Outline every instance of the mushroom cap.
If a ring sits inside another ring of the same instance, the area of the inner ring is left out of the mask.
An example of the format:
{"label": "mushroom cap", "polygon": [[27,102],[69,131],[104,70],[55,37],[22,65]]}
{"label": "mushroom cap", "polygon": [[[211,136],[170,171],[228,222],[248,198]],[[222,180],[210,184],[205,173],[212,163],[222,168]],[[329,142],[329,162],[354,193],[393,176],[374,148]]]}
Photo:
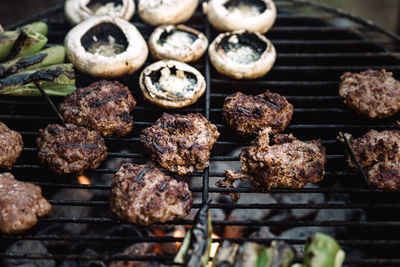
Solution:
{"label": "mushroom cap", "polygon": [[[208,44],[208,40],[206,36],[202,33],[194,29],[184,25],[180,24],[178,25],[164,25],[157,27],[151,35],[148,43],[152,56],[157,59],[170,59],[177,60],[183,62],[190,62],[195,61],[201,57],[205,52],[207,48]],[[183,45],[176,49],[159,44],[160,38],[163,33],[171,33],[175,30],[186,32],[195,36],[198,38],[189,46]]]}
{"label": "mushroom cap", "polygon": [[[80,23],[70,30],[65,39],[66,54],[68,58],[78,70],[94,76],[105,77],[103,78],[120,76],[126,74],[132,74],[144,64],[148,54],[147,44],[140,33],[134,25],[124,20],[114,17],[102,16],[100,17],[93,17]],[[89,52],[83,47],[81,38],[92,28],[103,23],[109,23],[113,24],[119,28],[125,36],[128,44],[124,52],[110,57],[97,54],[96,55]]]}
{"label": "mushroom cap", "polygon": [[154,26],[165,24],[174,24],[181,23],[185,22],[191,18],[194,13],[196,9],[198,4],[198,0],[162,0],[164,1],[156,0],[139,0],[138,6],[139,14],[143,21]]}
{"label": "mushroom cap", "polygon": [[[139,84],[144,97],[148,101],[156,105],[161,107],[174,109],[188,106],[194,103],[202,96],[206,89],[206,85],[205,80],[202,74],[196,69],[185,63],[173,60],[160,60],[148,66],[144,69],[140,75],[139,80]],[[172,68],[176,68],[176,70],[181,70],[186,73],[190,73],[195,76],[197,82],[192,92],[192,94],[184,98],[179,98],[169,99],[161,95],[157,92],[158,90],[152,81],[151,77],[148,76],[154,72],[160,71],[166,67],[170,69]]]}
{"label": "mushroom cap", "polygon": [[[237,79],[253,79],[261,77],[267,74],[271,69],[275,62],[276,57],[276,53],[275,49],[273,45],[266,37],[262,35],[257,32],[251,32],[244,30],[236,30],[238,31],[223,33],[219,34],[209,46],[209,54],[210,60],[213,65],[218,72],[227,76]],[[220,45],[223,38],[227,36],[240,35],[243,34],[253,34],[257,36],[259,40],[266,43],[266,47],[258,59],[252,62],[246,64],[237,62],[233,60],[226,54],[224,49]]]}
{"label": "mushroom cap", "polygon": [[[87,19],[97,15],[93,11],[88,8],[88,4],[89,4],[91,0],[66,0],[65,5],[65,13],[67,18],[70,23],[74,25],[79,23]],[[120,11],[113,14],[106,14],[110,15],[126,20],[130,20],[134,14],[135,8],[135,4],[134,0],[122,0],[122,7]]]}
{"label": "mushroom cap", "polygon": [[227,9],[224,5],[231,0],[210,0],[204,7],[203,9],[207,16],[210,23],[217,29],[224,32],[228,31],[232,31],[242,29],[264,33],[268,31],[273,25],[276,19],[277,13],[275,3],[271,0],[261,0],[267,7],[261,14],[253,16],[246,16],[238,14],[234,14]]}

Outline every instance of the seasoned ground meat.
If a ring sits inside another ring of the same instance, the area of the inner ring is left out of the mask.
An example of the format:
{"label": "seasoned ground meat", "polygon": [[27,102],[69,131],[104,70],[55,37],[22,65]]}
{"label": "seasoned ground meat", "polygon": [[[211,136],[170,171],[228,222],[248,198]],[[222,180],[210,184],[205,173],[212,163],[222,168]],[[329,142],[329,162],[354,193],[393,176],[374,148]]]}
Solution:
{"label": "seasoned ground meat", "polygon": [[34,226],[37,222],[37,217],[45,216],[51,212],[51,206],[42,195],[41,189],[40,187],[29,183],[17,181],[11,173],[0,173],[0,231],[9,234],[22,232]]}
{"label": "seasoned ground meat", "polygon": [[264,93],[256,96],[248,95],[238,92],[226,98],[223,107],[222,116],[230,127],[238,133],[242,135],[251,135],[256,134],[267,127],[271,127],[273,134],[283,131],[290,122],[292,118],[293,110],[293,106],[283,97],[276,93],[272,93],[268,90]]}
{"label": "seasoned ground meat", "polygon": [[208,121],[205,117],[200,114],[189,114],[185,116],[177,114],[170,114],[164,113],[161,118],[156,121],[154,125],[143,130],[140,136],[140,140],[146,149],[151,155],[152,160],[156,162],[169,171],[183,175],[192,173],[196,170],[201,170],[209,166],[210,151],[219,136],[216,126]]}
{"label": "seasoned ground meat", "polygon": [[11,168],[18,158],[21,152],[23,147],[23,143],[21,135],[17,132],[9,129],[4,123],[0,122],[0,168],[9,169]]}
{"label": "seasoned ground meat", "polygon": [[[380,189],[395,190],[400,189],[400,131],[396,130],[390,130],[379,132],[375,130],[369,130],[366,134],[354,140],[351,135],[347,134],[346,135],[350,142],[350,144],[355,155],[361,166],[368,176],[370,183]],[[356,169],[357,167],[353,161],[349,153],[346,156],[346,161],[349,167]]]}
{"label": "seasoned ground meat", "polygon": [[341,76],[341,80],[339,95],[343,99],[345,104],[359,113],[372,119],[377,118],[379,119],[391,117],[400,110],[400,83],[392,77],[392,73],[383,69],[381,70],[369,70],[359,73],[345,73]]}
{"label": "seasoned ground meat", "polygon": [[129,163],[124,163],[112,179],[111,200],[111,210],[120,218],[135,223],[146,225],[180,219],[184,218],[190,211],[193,201],[190,191],[186,182],[179,182],[165,174],[159,169],[151,165],[140,165]]}
{"label": "seasoned ground meat", "polygon": [[241,167],[244,172],[253,176],[254,182],[261,186],[265,186],[268,188],[291,188],[295,189],[304,187],[309,182],[316,183],[322,180],[324,175],[324,167],[326,160],[325,149],[322,145],[320,140],[315,140],[304,142],[297,140],[293,135],[279,134],[274,137],[272,141],[275,145],[269,145],[269,135],[271,132],[271,128],[267,128],[260,132],[258,137],[252,145],[244,149],[240,155]]}
{"label": "seasoned ground meat", "polygon": [[133,125],[133,119],[130,113],[136,105],[136,101],[126,86],[116,81],[110,81],[102,80],[93,83],[87,87],[79,88],[74,92],[66,97],[63,103],[60,104],[59,108],[66,122],[72,123],[77,125],[86,126],[99,131],[104,136],[112,135],[123,136],[131,132]]}
{"label": "seasoned ground meat", "polygon": [[46,163],[51,169],[60,174],[77,173],[82,173],[87,169],[96,169],[106,157],[107,151],[104,140],[98,131],[71,124],[67,124],[67,127],[61,125],[53,124],[48,126],[43,130],[39,130],[40,135],[36,140],[39,150],[38,155],[42,163]]}

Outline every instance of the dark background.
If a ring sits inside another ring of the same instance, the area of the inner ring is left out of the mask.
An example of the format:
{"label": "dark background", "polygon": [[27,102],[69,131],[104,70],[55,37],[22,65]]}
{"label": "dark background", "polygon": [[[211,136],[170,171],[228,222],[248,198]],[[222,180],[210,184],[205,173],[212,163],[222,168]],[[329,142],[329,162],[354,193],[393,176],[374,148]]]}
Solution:
{"label": "dark background", "polygon": [[[400,0],[315,0],[313,1],[326,3],[338,7],[342,8],[360,16],[369,19],[394,32],[400,33]],[[21,19],[39,11],[63,2],[63,0],[0,0],[0,23],[5,27],[14,23]]]}

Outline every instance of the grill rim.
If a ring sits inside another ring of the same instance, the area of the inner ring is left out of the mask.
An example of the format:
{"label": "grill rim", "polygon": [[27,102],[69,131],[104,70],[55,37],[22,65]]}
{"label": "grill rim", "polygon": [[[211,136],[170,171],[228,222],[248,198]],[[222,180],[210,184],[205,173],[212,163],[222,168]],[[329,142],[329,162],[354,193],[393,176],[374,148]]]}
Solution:
{"label": "grill rim", "polygon": [[[394,34],[386,30],[371,22],[346,12],[325,5],[302,0],[290,0],[282,2],[284,3],[309,4],[330,12],[343,16],[353,21],[364,25],[374,31],[380,32],[390,38],[396,43],[400,43],[400,36]],[[208,120],[212,111],[210,108],[210,98],[214,95],[210,92],[210,88],[211,83],[225,82],[229,83],[232,81],[225,81],[221,79],[216,79],[211,77],[210,65],[208,57],[206,57],[205,70],[205,74],[207,85],[207,89],[205,93],[205,116]],[[197,174],[203,176],[203,186],[198,188],[202,190],[202,203],[205,203],[208,199],[208,194],[212,192],[220,192],[225,191],[215,188],[209,187],[209,177],[215,174],[206,169],[205,171]],[[379,265],[400,263],[400,259],[370,259],[354,259],[346,260],[344,264],[375,264]],[[50,13],[62,10],[64,4],[60,4],[59,6],[45,10],[6,28],[15,28],[19,26],[33,21],[45,16]],[[156,256],[128,256],[124,258],[127,260],[147,260],[174,263],[170,260],[172,256],[164,256],[158,255]],[[363,222],[350,222],[345,226],[354,225],[375,226],[379,227],[389,225],[384,222]],[[363,189],[354,188],[354,190],[346,188],[348,192],[367,193],[371,192],[378,193],[399,193],[400,191],[392,192],[386,192],[381,190]],[[365,128],[369,128],[396,129],[400,128],[399,126],[389,125],[365,125]],[[205,32],[207,37],[210,38],[210,28],[209,23],[205,19]],[[15,255],[0,253],[0,258],[18,258],[18,255]],[[240,224],[229,224],[229,221],[216,221],[216,225],[242,225]],[[50,259],[69,259],[67,254],[67,258],[60,257],[64,255],[56,254],[58,255],[51,255]],[[106,262],[113,260],[115,255],[102,256]],[[276,192],[297,193],[300,191],[286,190],[277,190]],[[77,255],[69,254],[71,256],[77,256],[77,259],[82,259],[86,257],[89,260],[93,260],[83,255]],[[326,225],[340,225],[341,221],[337,224],[333,221],[326,221]],[[291,86],[299,86],[298,82],[291,82],[284,81],[283,83],[291,84]],[[274,84],[279,84],[280,81],[268,81],[263,85]],[[340,129],[348,127],[353,128],[349,125],[336,125],[335,127]],[[304,225],[310,224],[314,227],[316,225],[315,221],[311,222],[304,221]],[[87,189],[97,189],[97,185],[87,186]],[[302,125],[293,125],[287,129],[293,129],[297,127],[302,127]],[[395,226],[400,226],[400,222],[390,222]],[[336,85],[338,81],[332,81],[329,85]],[[255,223],[254,221],[248,221],[248,224],[243,225],[251,225]],[[384,53],[388,53],[393,56],[396,52],[381,52]],[[308,193],[313,190],[305,190],[300,192]],[[180,241],[181,239],[174,238],[172,242]],[[390,243],[391,240],[379,240],[381,241]],[[308,123],[305,128],[313,128]],[[368,40],[366,42],[376,45],[377,44]],[[42,221],[51,221],[50,218],[46,218]],[[302,86],[306,86],[309,82],[304,82]],[[251,84],[255,81],[247,81],[247,83]],[[35,259],[44,259],[39,256]],[[390,66],[391,70],[396,66]],[[355,128],[360,129],[359,124]],[[0,235],[0,239],[4,239],[2,235]],[[191,220],[186,222],[190,225]],[[273,238],[274,241],[280,238]],[[319,127],[322,125],[317,125],[314,127]],[[105,171],[111,173],[109,169]],[[299,226],[298,221],[295,226]],[[321,193],[321,191],[317,191],[316,193]],[[99,255],[98,257],[92,259],[99,259]],[[217,125],[221,127],[225,125]],[[49,184],[46,186],[53,186]],[[106,219],[104,222],[108,223]],[[44,258],[50,256],[46,255]],[[325,81],[321,81],[323,84]],[[325,83],[329,84],[329,81]],[[107,190],[105,188],[100,189]],[[253,189],[251,192],[255,192]],[[11,238],[14,236],[8,236]]]}

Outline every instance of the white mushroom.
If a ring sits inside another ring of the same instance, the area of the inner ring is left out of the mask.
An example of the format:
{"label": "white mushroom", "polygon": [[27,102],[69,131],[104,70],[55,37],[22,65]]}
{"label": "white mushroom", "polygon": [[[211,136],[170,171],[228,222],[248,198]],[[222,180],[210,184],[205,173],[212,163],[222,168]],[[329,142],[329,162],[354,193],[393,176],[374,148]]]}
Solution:
{"label": "white mushroom", "polygon": [[134,14],[135,8],[135,4],[134,0],[120,0],[120,3],[116,3],[112,0],[110,0],[104,4],[100,1],[90,0],[66,0],[65,5],[65,13],[68,20],[74,25],[79,23],[82,21],[94,16],[101,16],[106,15],[120,18],[126,20],[130,20]]}
{"label": "white mushroom", "polygon": [[196,9],[198,4],[198,0],[139,0],[138,7],[140,17],[147,23],[156,26],[164,24],[174,24],[181,23],[185,22],[191,18],[194,13]]}
{"label": "white mushroom", "polygon": [[207,37],[202,33],[190,27],[181,24],[179,25],[165,25],[157,27],[152,34],[148,42],[152,56],[157,59],[172,59],[184,62],[190,62],[195,61],[201,57],[207,49],[208,43]]}
{"label": "white mushroom", "polygon": [[276,57],[276,52],[272,43],[264,36],[256,32],[251,32],[244,30],[239,30],[234,32],[222,33],[210,44],[209,51],[210,60],[216,70],[220,73],[236,79],[252,79],[264,76],[268,73],[274,64]]}
{"label": "white mushroom", "polygon": [[209,22],[217,29],[224,32],[242,29],[264,33],[268,31],[271,28],[275,21],[277,12],[275,5],[272,0],[210,0],[209,2],[203,4],[203,10],[207,15]]}
{"label": "white mushroom", "polygon": [[180,108],[185,107],[194,103],[200,98],[205,91],[206,87],[205,80],[201,73],[197,70],[189,65],[184,63],[172,60],[163,60],[154,63],[145,68],[142,72],[139,78],[140,87],[145,99],[154,104],[166,108]]}
{"label": "white mushroom", "polygon": [[148,49],[145,41],[140,33],[135,26],[128,22],[118,18],[106,16],[93,17],[75,26],[67,35],[65,39],[65,46],[67,56],[76,69],[94,76],[105,77],[114,77],[133,73],[143,65],[148,55]]}

